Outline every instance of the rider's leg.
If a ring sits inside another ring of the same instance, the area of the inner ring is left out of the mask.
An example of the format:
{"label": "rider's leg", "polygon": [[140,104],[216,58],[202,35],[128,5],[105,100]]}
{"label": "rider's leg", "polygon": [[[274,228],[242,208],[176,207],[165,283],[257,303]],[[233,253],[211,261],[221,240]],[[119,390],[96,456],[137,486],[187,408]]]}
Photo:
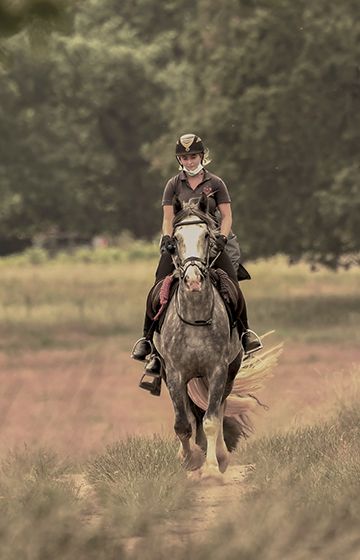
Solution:
{"label": "rider's leg", "polygon": [[[152,325],[152,320],[146,312],[145,314],[143,332],[143,337],[134,347],[131,357],[137,360],[144,361],[151,351],[151,345],[149,340],[152,340],[152,335],[149,336],[149,332]],[[174,267],[171,256],[168,252],[164,252],[161,256],[155,275],[155,283],[160,282],[158,281],[173,273]],[[145,371],[149,373],[156,374],[160,373],[160,362],[155,351],[151,356],[148,363],[145,368]]]}
{"label": "rider's leg", "polygon": [[155,275],[155,283],[159,282],[160,280],[165,278],[167,276],[172,274],[174,270],[174,266],[171,255],[166,251],[161,255]]}
{"label": "rider's leg", "polygon": [[238,320],[238,327],[239,335],[241,339],[245,354],[253,353],[261,349],[262,345],[260,341],[257,337],[252,337],[249,327],[247,313],[246,303],[244,298],[244,305],[239,319]]}
{"label": "rider's leg", "polygon": [[219,268],[226,272],[229,277],[237,284],[238,282],[237,275],[234,267],[229,256],[226,252],[227,251],[223,251],[217,259],[216,259],[214,267]]}
{"label": "rider's leg", "polygon": [[[245,299],[243,308],[238,324],[239,334],[242,339],[242,343],[246,354],[254,352],[261,349],[262,345],[256,337],[252,337],[249,327]],[[224,250],[216,261],[216,267],[220,268],[226,272],[231,279],[235,281],[236,285],[238,282],[237,275],[234,268],[229,256]]]}
{"label": "rider's leg", "polygon": [[152,320],[145,311],[145,315],[143,331],[143,336],[135,346],[131,355],[134,360],[144,361],[151,351],[151,345],[147,337],[149,331],[152,324]]}

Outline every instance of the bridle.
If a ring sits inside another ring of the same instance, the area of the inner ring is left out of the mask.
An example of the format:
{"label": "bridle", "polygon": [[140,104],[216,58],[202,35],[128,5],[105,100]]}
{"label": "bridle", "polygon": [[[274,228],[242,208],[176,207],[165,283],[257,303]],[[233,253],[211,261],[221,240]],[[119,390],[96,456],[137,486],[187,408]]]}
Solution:
{"label": "bridle", "polygon": [[[176,244],[175,247],[175,254],[177,258],[172,257],[175,268],[178,272],[182,281],[185,277],[190,266],[196,266],[204,280],[208,276],[209,271],[214,264],[220,254],[220,251],[210,263],[210,244],[208,240],[206,251],[206,256],[204,260],[199,257],[193,256],[188,257],[181,261],[178,252]],[[177,292],[175,303],[177,314],[181,321],[192,326],[206,326],[212,324],[212,318],[215,302],[215,298],[213,293],[210,315],[209,318],[205,320],[189,321],[182,316],[180,312],[180,304]],[[204,220],[198,219],[193,219],[195,220],[181,221],[174,228],[174,232],[181,226],[204,224],[207,226],[208,239],[210,239],[210,233],[208,224]]]}
{"label": "bridle", "polygon": [[[197,266],[204,280],[208,274],[210,269],[212,268],[220,254],[220,252],[216,255],[214,259],[210,262],[210,244],[208,240],[205,259],[201,259],[200,257],[192,256],[188,257],[181,261],[178,252],[176,244],[175,247],[175,254],[177,258],[173,258],[173,263],[176,269],[179,273],[181,280],[186,276],[187,271],[190,266]],[[191,225],[205,224],[207,227],[208,239],[210,239],[210,231],[207,222],[198,218],[193,220],[186,221],[186,220],[180,222],[174,226],[174,233],[177,228],[184,226]]]}

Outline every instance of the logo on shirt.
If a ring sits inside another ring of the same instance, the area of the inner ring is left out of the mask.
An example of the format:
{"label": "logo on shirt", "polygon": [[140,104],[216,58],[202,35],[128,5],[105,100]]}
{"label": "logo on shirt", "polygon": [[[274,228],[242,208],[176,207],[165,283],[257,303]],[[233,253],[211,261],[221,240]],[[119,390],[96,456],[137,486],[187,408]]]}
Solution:
{"label": "logo on shirt", "polygon": [[212,190],[211,186],[207,185],[205,185],[203,189],[203,193],[205,193],[208,197],[212,191]]}

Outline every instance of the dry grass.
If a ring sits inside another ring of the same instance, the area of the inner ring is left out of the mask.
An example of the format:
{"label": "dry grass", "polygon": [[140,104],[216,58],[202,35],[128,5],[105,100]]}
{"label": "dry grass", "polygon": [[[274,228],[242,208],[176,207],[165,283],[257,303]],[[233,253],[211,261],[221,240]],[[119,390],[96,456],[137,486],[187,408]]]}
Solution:
{"label": "dry grass", "polygon": [[[256,470],[248,488],[258,488],[238,504],[233,518],[208,535],[209,546],[190,543],[169,551],[166,535],[152,530],[165,518],[181,513],[188,494],[176,494],[186,486],[175,477],[185,474],[174,467],[175,450],[172,438],[173,410],[165,390],[158,400],[137,388],[142,366],[129,358],[133,341],[140,336],[146,294],[153,281],[156,261],[121,263],[51,263],[1,267],[0,304],[0,423],[2,464],[0,502],[4,514],[0,528],[0,555],[7,560],[49,558],[56,560],[72,558],[161,560],[170,554],[175,559],[251,559],[354,558],[359,551],[358,529],[359,421],[354,403],[359,397],[353,378],[357,379],[360,360],[359,299],[360,272],[356,269],[335,273],[323,270],[313,273],[303,264],[288,268],[282,258],[248,265],[253,281],[241,284],[248,302],[252,327],[259,333],[277,329],[268,344],[272,346],[284,341],[284,351],[259,400],[269,405],[269,413],[259,408],[255,421],[256,435],[237,453],[238,462],[256,463]],[[131,477],[134,462],[139,466],[160,446],[164,463],[151,462],[144,476]],[[82,480],[85,472],[98,492],[95,501],[75,483],[74,473]],[[124,547],[123,535],[146,535],[132,553]],[[149,487],[148,502],[141,501],[141,484]],[[144,453],[136,458],[131,444],[135,440]],[[159,498],[155,510],[150,507],[155,494]],[[103,467],[112,477],[99,476]]]}

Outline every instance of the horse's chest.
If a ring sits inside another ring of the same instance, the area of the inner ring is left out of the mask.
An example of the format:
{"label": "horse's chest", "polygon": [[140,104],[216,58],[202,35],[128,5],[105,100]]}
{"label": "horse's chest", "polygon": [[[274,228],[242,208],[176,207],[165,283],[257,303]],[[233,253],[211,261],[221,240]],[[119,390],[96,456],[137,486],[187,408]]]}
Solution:
{"label": "horse's chest", "polygon": [[194,326],[188,324],[179,318],[176,307],[175,302],[171,301],[162,327],[161,334],[155,337],[155,343],[164,359],[170,359],[179,363],[196,362],[199,366],[203,364],[208,364],[210,360],[222,359],[227,352],[229,340],[229,332],[228,321],[226,313],[219,313],[214,311],[212,323],[208,325]]}

